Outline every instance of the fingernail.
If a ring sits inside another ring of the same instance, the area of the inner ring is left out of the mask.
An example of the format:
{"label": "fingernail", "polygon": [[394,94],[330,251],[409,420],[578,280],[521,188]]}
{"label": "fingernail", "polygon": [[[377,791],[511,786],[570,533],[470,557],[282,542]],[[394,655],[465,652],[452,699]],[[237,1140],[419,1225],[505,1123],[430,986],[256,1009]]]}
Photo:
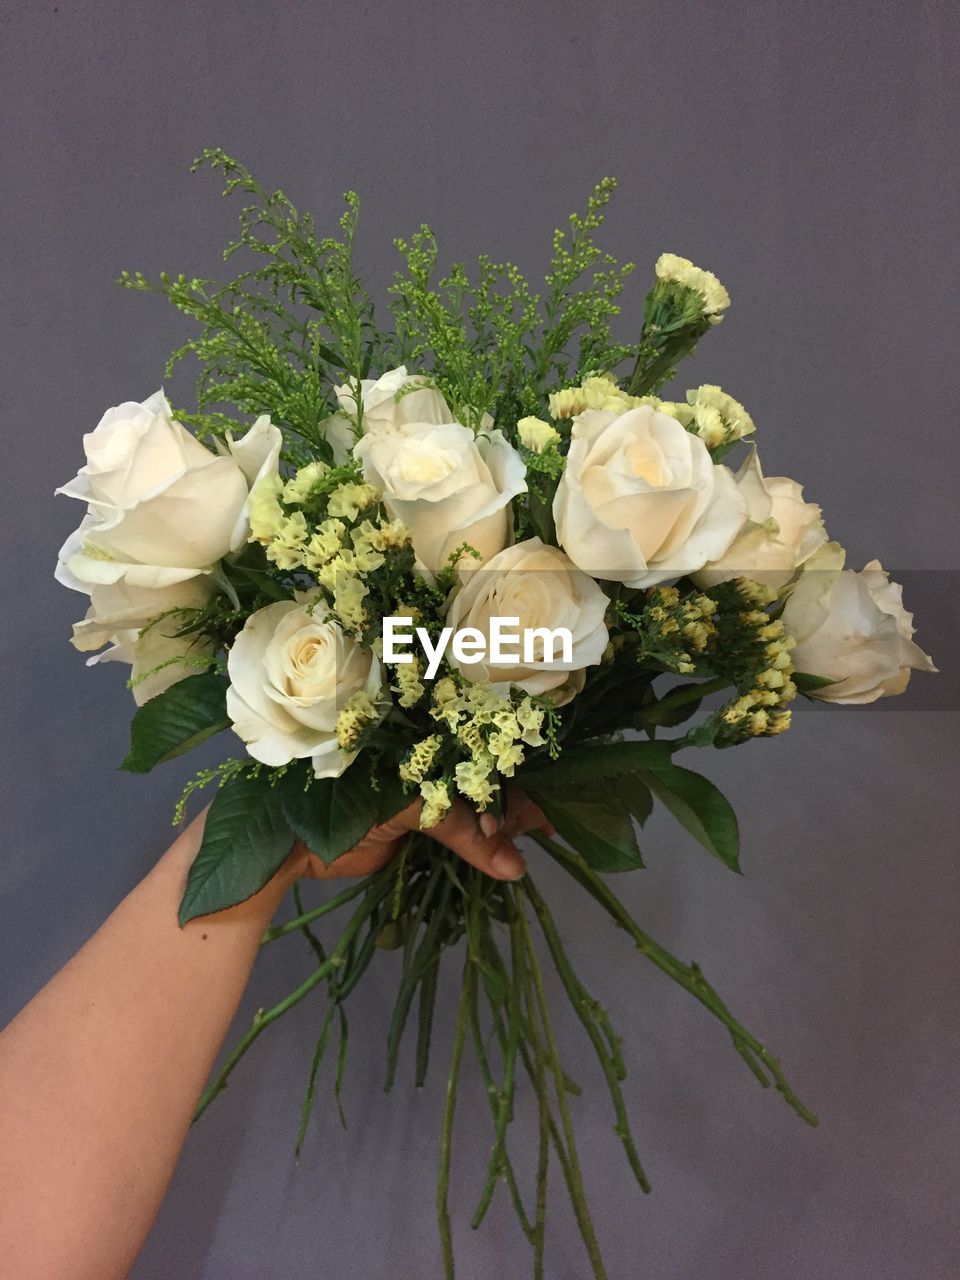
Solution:
{"label": "fingernail", "polygon": [[479,825],[482,832],[486,837],[490,837],[497,831],[497,821],[494,815],[490,813],[485,812],[479,815]]}
{"label": "fingernail", "polygon": [[525,865],[521,857],[516,851],[509,848],[503,848],[494,854],[491,860],[491,868],[497,877],[509,880],[519,880],[525,873]]}

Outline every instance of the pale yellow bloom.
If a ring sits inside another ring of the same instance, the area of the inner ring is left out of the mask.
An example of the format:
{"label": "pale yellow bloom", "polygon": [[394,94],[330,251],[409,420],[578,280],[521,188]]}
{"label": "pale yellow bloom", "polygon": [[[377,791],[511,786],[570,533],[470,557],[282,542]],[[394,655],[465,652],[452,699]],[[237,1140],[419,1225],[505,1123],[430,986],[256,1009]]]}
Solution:
{"label": "pale yellow bloom", "polygon": [[415,661],[407,664],[397,664],[395,671],[395,688],[399,694],[399,705],[406,710],[417,704],[424,695],[425,688],[422,682],[419,664]]}
{"label": "pale yellow bloom", "polygon": [[335,727],[338,745],[344,750],[354,750],[364,728],[379,717],[375,703],[365,691],[358,691],[352,695],[338,714]]}
{"label": "pale yellow bloom", "polygon": [[425,781],[420,783],[420,793],[422,800],[422,804],[420,816],[420,825],[422,829],[428,829],[438,824],[443,818],[450,808],[452,803],[446,781]]}
{"label": "pale yellow bloom", "polygon": [[250,540],[268,544],[282,527],[285,517],[278,500],[283,486],[279,474],[269,473],[256,483],[249,495],[248,508],[251,533]]}
{"label": "pale yellow bloom", "polygon": [[315,573],[340,553],[342,546],[342,538],[347,526],[342,521],[335,519],[325,519],[314,531],[304,551],[304,564],[306,568]]}
{"label": "pale yellow bloom", "polygon": [[349,631],[361,631],[366,621],[366,614],[362,604],[368,592],[366,584],[357,576],[344,576],[339,579],[335,587],[333,607],[344,628]]}
{"label": "pale yellow bloom", "polygon": [[305,547],[309,532],[307,523],[303,512],[299,510],[284,518],[267,546],[267,557],[282,570],[292,570],[302,566]]}
{"label": "pale yellow bloom", "polygon": [[655,269],[658,279],[674,281],[696,291],[702,297],[704,314],[710,318],[712,323],[717,323],[722,318],[721,314],[730,304],[729,293],[714,274],[696,267],[690,260],[670,253],[664,253],[658,258]]}
{"label": "pale yellow bloom", "polygon": [[691,423],[686,423],[704,442],[709,448],[740,439],[754,432],[755,425],[750,415],[740,403],[716,385],[705,384],[692,391],[687,392],[686,398],[691,411]]}
{"label": "pale yellow bloom", "polygon": [[288,480],[283,487],[282,494],[284,501],[291,504],[298,504],[305,501],[313,488],[329,471],[329,466],[318,459],[299,469],[292,478]]}
{"label": "pale yellow bloom", "polygon": [[544,420],[534,416],[529,416],[520,420],[517,425],[518,432],[521,443],[531,452],[539,454],[549,447],[558,443],[561,437],[558,431],[549,423]]}
{"label": "pale yellow bloom", "polygon": [[374,505],[379,499],[379,491],[370,484],[348,482],[339,486],[332,492],[328,501],[328,513],[332,516],[356,520],[360,511]]}
{"label": "pale yellow bloom", "polygon": [[442,742],[440,735],[434,734],[415,744],[407,760],[399,765],[399,774],[402,780],[408,782],[421,783],[424,777],[433,765]]}
{"label": "pale yellow bloom", "polygon": [[495,761],[491,755],[485,754],[471,760],[459,763],[454,770],[458,790],[475,804],[480,811],[487,808],[499,786],[490,780],[490,775],[493,771]]}

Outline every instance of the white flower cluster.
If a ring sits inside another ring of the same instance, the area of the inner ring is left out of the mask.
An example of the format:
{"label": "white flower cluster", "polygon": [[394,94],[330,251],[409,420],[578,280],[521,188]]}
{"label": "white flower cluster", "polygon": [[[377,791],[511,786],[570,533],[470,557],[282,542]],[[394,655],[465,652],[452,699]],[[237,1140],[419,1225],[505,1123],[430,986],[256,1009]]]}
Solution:
{"label": "white flower cluster", "polygon": [[[208,449],[175,420],[163,394],[112,409],[84,440],[86,464],[62,491],[87,503],[87,513],[60,553],[57,577],[90,596],[88,616],[74,628],[77,647],[131,663],[134,694],[142,702],[226,652],[228,715],[252,757],[273,768],[308,758],[317,776],[337,776],[353,761],[392,710],[437,726],[414,743],[399,768],[402,781],[420,790],[425,826],[440,821],[458,793],[482,811],[544,736],[545,718],[578,696],[590,671],[623,651],[628,620],[661,669],[692,676],[718,636],[712,591],[734,580],[755,583],[761,601],[749,622],[766,649],[754,686],[723,709],[723,723],[734,734],[779,733],[788,723],[794,671],[821,678],[801,686],[814,697],[862,703],[905,689],[911,668],[935,669],[917,645],[898,590],[874,561],[860,575],[844,569],[842,551],[827,540],[819,508],[787,477],[765,477],[754,447],[736,473],[720,461],[729,447],[756,432],[745,407],[715,384],[700,385],[679,401],[628,394],[610,374],[597,372],[548,395],[539,413],[496,428],[488,415],[456,412],[429,378],[402,368],[335,388],[339,410],[322,425],[335,460],[281,470],[281,431],[261,417],[242,438]],[[465,658],[457,646],[426,668],[417,660],[382,666],[377,628],[385,614],[426,620],[438,632],[489,636],[503,618],[535,636],[569,630],[571,649],[562,658],[534,649],[509,663]],[[717,277],[672,254],[663,254],[656,264],[657,281],[695,291],[704,316],[716,323],[730,301]],[[257,544],[273,599],[236,626],[238,598],[229,578]],[[781,620],[769,621],[768,602],[785,602]]]}

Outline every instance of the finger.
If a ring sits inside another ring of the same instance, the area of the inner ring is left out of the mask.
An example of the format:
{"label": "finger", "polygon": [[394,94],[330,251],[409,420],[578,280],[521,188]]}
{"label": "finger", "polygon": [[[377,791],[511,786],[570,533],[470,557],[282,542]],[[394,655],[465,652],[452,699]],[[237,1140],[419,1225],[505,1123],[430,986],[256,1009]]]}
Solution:
{"label": "finger", "polygon": [[549,836],[556,835],[556,829],[540,808],[516,787],[510,787],[507,792],[506,808],[504,816],[499,822],[494,814],[488,812],[480,815],[479,824],[484,835],[491,836],[497,832],[511,837],[531,831],[538,830]]}
{"label": "finger", "polygon": [[339,856],[329,864],[325,864],[319,856],[309,851],[300,875],[319,880],[368,876],[378,871],[390,860],[395,850],[392,843],[370,844],[365,840],[361,845]]}
{"label": "finger", "polygon": [[475,814],[467,804],[458,801],[440,823],[430,829],[428,833],[470,864],[497,880],[516,880],[522,877],[526,869],[524,860],[510,839],[500,834],[488,838],[481,830]]}
{"label": "finger", "polygon": [[512,836],[536,829],[541,829],[548,821],[542,809],[521,792],[512,790],[508,795],[507,811],[500,830],[505,834]]}

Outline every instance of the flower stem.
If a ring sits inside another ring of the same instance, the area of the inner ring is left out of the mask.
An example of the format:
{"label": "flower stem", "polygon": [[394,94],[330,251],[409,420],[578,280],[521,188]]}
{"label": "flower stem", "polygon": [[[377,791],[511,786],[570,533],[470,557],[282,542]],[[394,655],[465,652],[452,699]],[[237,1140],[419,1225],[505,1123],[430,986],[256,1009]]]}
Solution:
{"label": "flower stem", "polygon": [[542,976],[524,910],[520,891],[515,890],[514,899],[537,1011],[543,1031],[547,1065],[553,1077],[555,1095],[565,1142],[568,1163],[566,1169],[568,1188],[575,1213],[596,1280],[608,1280],[586,1198],[565,1087],[563,1071],[551,1023]]}
{"label": "flower stem", "polygon": [[768,1088],[771,1082],[792,1109],[811,1126],[816,1126],[819,1120],[802,1102],[790,1086],[777,1059],[733,1017],[720,997],[695,963],[684,964],[640,929],[619,900],[579,854],[569,851],[549,838],[535,833],[530,833],[533,839],[599,903],[622,929],[632,937],[639,951],[657,967],[688,991],[726,1027],[737,1050],[761,1085]]}
{"label": "flower stem", "polygon": [[259,1010],[253,1020],[252,1025],[230,1053],[220,1071],[203,1092],[196,1108],[194,1120],[198,1119],[213,1100],[226,1087],[230,1075],[246,1052],[267,1027],[292,1008],[341,966],[364,922],[377,908],[389,889],[389,881],[379,876],[362,883],[367,892],[364,900],[354,914],[326,962],[322,964],[299,986],[280,1002],[267,1011]]}
{"label": "flower stem", "polygon": [[468,947],[465,959],[451,1065],[447,1082],[441,1134],[440,1157],[436,1202],[445,1280],[455,1280],[455,1269],[448,1198],[453,1125],[459,1076],[465,1042],[469,1026],[470,1011],[476,979],[476,969]]}
{"label": "flower stem", "polygon": [[267,929],[262,937],[261,946],[296,931],[302,931],[314,921],[325,915],[334,911],[358,896],[369,887],[369,879],[359,881],[310,911],[302,914],[284,924]]}
{"label": "flower stem", "polygon": [[642,719],[646,722],[655,724],[661,719],[663,714],[687,703],[700,700],[704,697],[729,687],[732,682],[724,677],[716,677],[711,679],[690,685],[674,691],[642,713]]}
{"label": "flower stem", "polygon": [[[644,1192],[649,1192],[651,1187],[641,1163],[633,1141],[628,1116],[619,1083],[621,1065],[618,1048],[614,1051],[604,1040],[600,1027],[599,1007],[590,997],[573,971],[566,954],[547,904],[539,893],[528,872],[522,882],[522,886],[538,918],[557,970],[571,1003],[590,1039],[605,1076],[614,1107],[616,1119],[615,1131],[623,1144],[630,1166],[639,1185]],[[607,1036],[612,1040],[612,1034],[607,1027]],[[604,1023],[606,1015],[600,1010]]]}

